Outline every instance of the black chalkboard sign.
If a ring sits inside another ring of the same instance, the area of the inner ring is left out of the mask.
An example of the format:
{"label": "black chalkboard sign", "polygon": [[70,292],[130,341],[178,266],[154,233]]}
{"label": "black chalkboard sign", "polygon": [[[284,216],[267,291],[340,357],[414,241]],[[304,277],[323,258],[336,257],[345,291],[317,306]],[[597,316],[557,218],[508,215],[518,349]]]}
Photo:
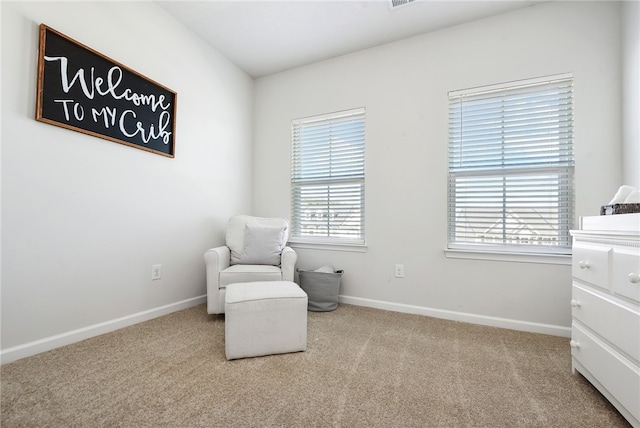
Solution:
{"label": "black chalkboard sign", "polygon": [[169,157],[174,157],[175,135],[176,93],[161,85],[41,23],[40,32],[36,110],[37,120]]}

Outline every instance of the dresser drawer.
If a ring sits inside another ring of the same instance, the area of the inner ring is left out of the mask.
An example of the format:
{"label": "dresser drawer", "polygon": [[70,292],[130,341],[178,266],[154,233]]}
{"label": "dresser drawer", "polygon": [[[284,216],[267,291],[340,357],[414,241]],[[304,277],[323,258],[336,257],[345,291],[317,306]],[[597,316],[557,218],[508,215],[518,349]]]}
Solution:
{"label": "dresser drawer", "polygon": [[600,335],[636,362],[640,364],[640,312],[636,309],[618,303],[605,296],[601,296],[584,288],[578,284],[574,284],[572,291],[572,317]]}
{"label": "dresser drawer", "polygon": [[612,277],[612,291],[617,294],[625,297],[640,303],[640,248],[629,248],[615,248],[613,254]]}
{"label": "dresser drawer", "polygon": [[604,386],[636,419],[640,419],[640,368],[626,360],[610,349],[598,339],[579,326],[574,323],[572,331],[572,356]]}
{"label": "dresser drawer", "polygon": [[606,246],[590,245],[582,243],[575,243],[573,247],[572,268],[572,273],[573,277],[589,283],[604,289],[609,289],[609,262],[612,251],[612,247]]}

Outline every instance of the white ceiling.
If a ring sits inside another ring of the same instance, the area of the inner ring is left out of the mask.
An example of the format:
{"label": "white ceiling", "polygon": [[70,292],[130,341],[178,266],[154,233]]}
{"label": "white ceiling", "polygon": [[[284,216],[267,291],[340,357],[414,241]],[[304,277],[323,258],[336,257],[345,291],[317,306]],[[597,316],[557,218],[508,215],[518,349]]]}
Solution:
{"label": "white ceiling", "polygon": [[405,38],[446,27],[529,6],[538,2],[534,0],[469,1],[447,0],[418,0],[391,10],[388,0],[326,0],[322,1],[294,0],[279,1],[275,0],[250,1],[244,0],[174,1],[154,0],[162,7],[252,77],[256,78]]}

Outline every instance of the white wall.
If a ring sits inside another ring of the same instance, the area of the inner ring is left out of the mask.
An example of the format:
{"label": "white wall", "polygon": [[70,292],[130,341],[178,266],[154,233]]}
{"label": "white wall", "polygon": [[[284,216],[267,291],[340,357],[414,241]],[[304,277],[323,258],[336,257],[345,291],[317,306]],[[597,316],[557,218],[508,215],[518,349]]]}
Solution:
{"label": "white wall", "polygon": [[[599,207],[608,201],[621,182],[620,5],[601,2],[552,2],[450,28],[256,80],[255,94],[253,207],[256,214],[289,216],[290,122],[296,118],[357,107],[366,107],[366,253],[299,249],[299,267],[312,268],[328,263],[345,270],[341,293],[346,301],[361,304],[565,335],[570,331],[570,266],[565,265],[450,259],[445,257],[447,221],[447,91],[566,72],[574,73],[575,93],[576,216],[599,214]],[[405,264],[405,279],[393,278],[394,263]]]}
{"label": "white wall", "polygon": [[[205,300],[205,281],[202,255],[205,249],[223,243],[223,230],[230,215],[250,210],[253,81],[152,2],[2,2],[2,271],[1,308],[3,361],[107,330]],[[177,92],[176,157],[172,159],[35,121],[36,74],[39,23],[46,24]],[[162,264],[163,280],[151,282],[151,265]]]}
{"label": "white wall", "polygon": [[623,155],[623,180],[621,184],[627,184],[640,188],[640,1],[626,1],[623,5],[623,23],[622,27],[623,35]]}

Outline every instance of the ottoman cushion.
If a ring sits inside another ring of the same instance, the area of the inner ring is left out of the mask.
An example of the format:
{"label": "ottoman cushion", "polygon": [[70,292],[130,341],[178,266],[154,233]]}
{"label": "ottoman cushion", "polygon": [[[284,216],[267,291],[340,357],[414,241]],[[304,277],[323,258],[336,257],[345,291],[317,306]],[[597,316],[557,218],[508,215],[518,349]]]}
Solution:
{"label": "ottoman cushion", "polygon": [[225,301],[225,351],[227,360],[233,359],[290,352],[305,351],[307,346],[307,295],[297,284],[287,281],[265,281],[261,282],[233,283],[227,286]]}

